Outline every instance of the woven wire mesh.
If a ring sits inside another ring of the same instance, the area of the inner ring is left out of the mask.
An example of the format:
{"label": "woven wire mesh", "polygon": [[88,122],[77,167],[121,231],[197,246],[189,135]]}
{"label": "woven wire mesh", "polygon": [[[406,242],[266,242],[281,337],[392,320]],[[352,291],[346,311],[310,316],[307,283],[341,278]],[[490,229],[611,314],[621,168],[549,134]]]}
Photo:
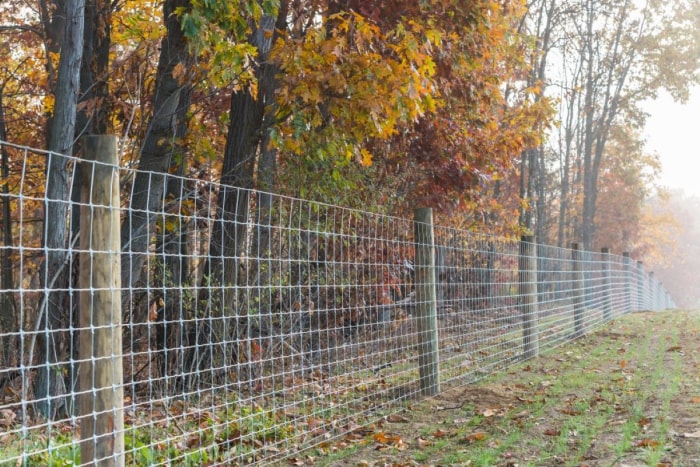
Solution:
{"label": "woven wire mesh", "polygon": [[[122,330],[125,459],[127,465],[267,464],[309,448],[325,449],[362,436],[362,427],[404,407],[404,402],[422,396],[420,362],[425,335],[419,315],[425,304],[416,299],[414,221],[233,187],[199,179],[119,169],[121,185]],[[76,280],[79,270],[93,266],[79,263],[75,220],[80,201],[47,200],[40,171],[49,157],[65,157],[6,144],[2,145],[16,163],[16,184],[0,195],[11,207],[11,238],[0,248],[11,260],[14,286],[1,289],[3,311],[0,417],[1,463],[38,465],[68,458],[79,464],[79,418],[76,412],[78,347],[91,330],[78,327],[78,293],[82,291]],[[523,359],[523,322],[519,241],[435,226],[435,302],[441,382],[463,385]],[[536,245],[536,322],[540,349],[558,346],[626,312],[671,306],[668,296],[640,265],[626,257]],[[55,233],[50,225],[42,226],[42,208],[48,203],[64,203],[67,214],[64,280],[58,288],[53,277],[40,277],[47,254],[41,238]],[[61,299],[60,327],[50,327],[43,318],[48,300]],[[89,164],[68,158],[68,189],[76,187],[75,169],[89,170]],[[46,345],[44,353],[35,352],[37,338],[60,345]],[[146,195],[146,207],[133,208],[133,199]],[[41,374],[58,384],[38,388]],[[48,416],[38,408],[48,401],[54,409]]]}

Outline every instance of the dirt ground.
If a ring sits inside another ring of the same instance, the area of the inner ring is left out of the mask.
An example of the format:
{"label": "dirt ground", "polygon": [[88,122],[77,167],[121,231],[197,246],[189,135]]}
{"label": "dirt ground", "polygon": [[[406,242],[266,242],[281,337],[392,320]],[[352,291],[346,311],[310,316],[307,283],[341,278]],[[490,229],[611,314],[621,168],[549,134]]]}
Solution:
{"label": "dirt ground", "polygon": [[448,389],[435,397],[416,402],[402,413],[394,415],[367,431],[361,439],[353,438],[321,455],[308,457],[305,463],[317,465],[398,466],[424,465],[539,466],[700,466],[700,311],[669,311],[627,315],[572,343],[542,352],[541,356],[473,385]]}

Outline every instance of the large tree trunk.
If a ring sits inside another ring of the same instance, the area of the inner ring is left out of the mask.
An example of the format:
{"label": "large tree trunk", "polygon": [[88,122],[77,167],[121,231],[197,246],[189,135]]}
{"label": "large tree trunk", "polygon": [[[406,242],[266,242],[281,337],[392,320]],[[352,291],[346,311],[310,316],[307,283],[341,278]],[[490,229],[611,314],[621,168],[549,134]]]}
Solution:
{"label": "large tree trunk", "polygon": [[[107,134],[111,125],[109,121],[109,89],[107,80],[111,39],[111,2],[107,0],[86,0],[83,51],[80,72],[80,85],[81,93],[78,100],[79,106],[76,114],[74,156],[79,157],[82,147],[81,142],[82,136],[95,134],[102,135]],[[70,242],[74,241],[79,233],[80,221],[81,185],[73,182],[71,197],[72,204]],[[72,389],[76,387],[78,379],[77,370],[78,364],[70,366],[69,375]],[[78,357],[78,333],[74,332],[70,337],[73,356],[76,361]],[[81,180],[81,166],[77,165],[74,170],[74,180]],[[80,267],[78,261],[79,254],[76,253],[71,260],[75,271]],[[69,279],[74,289],[78,287],[78,273]],[[73,310],[79,310],[79,294],[74,294]],[[74,329],[79,328],[78,313],[72,313]]]}
{"label": "large tree trunk", "polygon": [[[177,64],[189,64],[190,60],[187,45],[187,40],[182,31],[179,17],[173,13],[178,8],[190,8],[190,0],[166,0],[163,7],[163,12],[167,33],[162,42],[157,72],[153,111],[141,152],[138,171],[132,187],[130,211],[123,224],[121,233],[123,257],[122,262],[122,283],[127,291],[135,287],[142,277],[145,258],[154,224],[160,212],[167,183],[167,176],[178,141],[184,135],[177,132],[184,131],[185,126],[178,121],[185,115],[190,104],[190,83],[181,83],[172,73]],[[127,304],[127,310],[132,308]]]}
{"label": "large tree trunk", "polygon": [[[192,221],[186,216],[181,215],[181,204],[190,194],[186,192],[188,187],[195,190],[194,186],[189,186],[182,177],[186,172],[186,158],[173,158],[171,172],[178,176],[168,177],[167,181],[164,210],[166,214],[165,230],[157,236],[156,247],[158,269],[153,272],[154,276],[150,286],[165,298],[155,335],[155,342],[150,343],[157,360],[160,376],[173,375],[183,366],[184,349],[191,344],[184,341],[183,323],[189,323],[192,318],[192,311],[183,300],[183,295],[177,292],[189,287],[190,262],[189,258],[188,241],[192,231]],[[179,142],[187,131],[187,108],[181,107],[177,118],[178,126],[175,131],[177,136],[176,146],[180,147]],[[189,94],[189,89],[182,91]],[[184,148],[180,153],[184,155]],[[186,96],[188,103],[190,98]]]}
{"label": "large tree trunk", "polygon": [[84,0],[65,0],[66,27],[62,45],[56,85],[54,115],[50,125],[48,148],[52,153],[48,158],[46,173],[46,196],[44,226],[44,246],[46,255],[42,270],[42,287],[47,291],[40,310],[37,340],[37,357],[46,365],[38,369],[35,381],[34,394],[37,400],[37,408],[42,415],[53,419],[64,404],[65,380],[62,368],[67,359],[69,345],[66,333],[58,330],[68,328],[70,304],[68,295],[65,291],[69,285],[66,264],[69,260],[66,241],[69,213],[69,159],[64,155],[71,154],[73,145],[77,103],[79,90],[79,78],[83,47],[84,15]]}
{"label": "large tree trunk", "polygon": [[258,50],[256,74],[259,92],[257,96],[253,95],[249,89],[233,93],[231,101],[230,116],[230,124],[225,151],[220,190],[218,196],[219,218],[214,225],[210,247],[210,261],[206,273],[210,281],[225,288],[222,307],[230,311],[235,305],[235,295],[233,287],[239,284],[238,271],[240,258],[244,256],[247,237],[250,197],[249,189],[253,188],[255,165],[261,138],[265,130],[263,124],[268,99],[274,97],[274,82],[275,66],[269,62],[269,55],[276,33],[269,34],[273,31],[283,31],[286,27],[287,1],[281,3],[277,19],[265,15],[249,40]]}
{"label": "large tree trunk", "polygon": [[584,196],[583,200],[581,234],[584,250],[590,250],[594,231],[594,207],[591,196],[595,186],[593,179],[593,147],[595,138],[594,129],[594,96],[595,92],[594,71],[594,49],[593,26],[595,14],[593,2],[588,0],[586,7],[586,15],[587,35],[586,39],[587,65],[585,87],[585,99],[584,110],[585,114],[583,158],[583,188]]}
{"label": "large tree trunk", "polygon": [[[229,359],[230,355],[215,354],[213,346],[217,343],[251,337],[251,323],[247,316],[239,316],[238,303],[239,267],[247,245],[250,210],[250,190],[254,185],[254,171],[261,141],[268,125],[272,124],[274,112],[274,97],[276,66],[268,60],[272,45],[280,33],[285,31],[289,2],[285,0],[280,3],[277,18],[264,15],[248,40],[258,49],[255,72],[258,83],[258,93],[254,96],[249,89],[232,93],[230,112],[230,124],[225,151],[221,182],[218,197],[218,218],[214,224],[211,237],[208,263],[204,269],[204,282],[209,288],[207,294],[210,314],[216,313],[217,318],[223,318],[217,328],[197,333],[192,354],[187,357],[188,364],[197,367],[206,359],[208,365],[220,358]],[[275,153],[268,153],[261,165],[272,170],[277,166],[270,161]],[[205,354],[197,350],[197,346],[206,346]],[[250,341],[243,341],[243,345],[250,345]],[[218,361],[214,366],[226,363]]]}
{"label": "large tree trunk", "polygon": [[[9,155],[4,144],[0,147],[1,167],[1,177],[4,182],[2,186],[2,225],[3,247],[0,252],[0,287],[3,291],[0,295],[0,333],[2,358],[0,362],[0,366],[6,368],[18,365],[16,348],[17,342],[15,337],[19,330],[18,325],[17,310],[13,292],[15,288],[14,272],[11,256],[13,243],[11,210],[8,181],[9,173]],[[0,141],[6,141],[7,139],[3,97],[4,93],[4,86],[0,86]]]}

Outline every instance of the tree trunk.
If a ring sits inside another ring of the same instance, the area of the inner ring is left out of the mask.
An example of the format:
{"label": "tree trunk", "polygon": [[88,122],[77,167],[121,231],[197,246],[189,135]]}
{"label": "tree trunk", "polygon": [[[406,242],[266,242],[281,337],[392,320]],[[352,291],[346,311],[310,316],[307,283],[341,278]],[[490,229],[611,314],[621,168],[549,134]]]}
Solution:
{"label": "tree trunk", "polygon": [[[12,230],[11,205],[8,185],[9,169],[8,165],[9,157],[5,146],[0,147],[1,167],[1,176],[3,181],[2,190],[2,223],[3,247],[0,253],[0,288],[4,289],[0,296],[0,333],[2,358],[0,362],[0,366],[7,368],[18,365],[16,348],[17,342],[14,334],[19,332],[16,305],[13,292],[15,288],[14,273],[11,256],[13,247]],[[4,93],[4,87],[0,87],[0,141],[6,141],[7,139],[3,97]]]}
{"label": "tree trunk", "polygon": [[267,101],[274,96],[274,74],[277,68],[268,61],[270,51],[277,33],[267,34],[271,31],[283,31],[286,27],[287,2],[282,2],[277,19],[268,15],[262,18],[260,24],[251,36],[250,41],[258,50],[258,67],[256,71],[259,92],[257,98],[248,89],[233,93],[231,101],[230,116],[230,124],[225,151],[220,191],[218,195],[219,218],[214,225],[210,247],[210,261],[206,273],[214,284],[225,286],[227,291],[222,299],[222,308],[229,310],[235,306],[235,295],[229,287],[239,285],[238,273],[239,261],[244,254],[247,237],[250,197],[249,189],[253,188],[255,164],[261,138],[265,129],[263,124],[267,105],[272,103]]}
{"label": "tree trunk", "polygon": [[585,104],[584,109],[585,115],[583,161],[584,166],[583,177],[583,186],[584,194],[583,201],[581,234],[584,250],[590,249],[592,241],[594,228],[594,205],[592,201],[592,192],[595,188],[592,169],[594,136],[594,95],[595,91],[594,72],[594,48],[593,37],[594,7],[592,1],[588,0],[586,13],[587,35],[586,40],[587,62],[585,89]]}
{"label": "tree trunk", "polygon": [[189,64],[190,60],[187,45],[187,40],[183,33],[179,19],[174,13],[177,8],[190,8],[190,0],[166,0],[163,7],[163,14],[167,32],[162,42],[157,73],[153,112],[142,148],[139,163],[139,170],[136,174],[132,189],[130,211],[123,224],[121,233],[123,257],[122,264],[122,284],[126,291],[133,289],[142,277],[145,258],[154,224],[161,211],[163,198],[167,185],[166,177],[172,164],[172,158],[177,146],[177,142],[183,135],[177,131],[184,131],[185,126],[179,121],[185,115],[190,104],[190,83],[181,83],[172,73],[177,64]]}
{"label": "tree trunk", "polygon": [[46,255],[41,274],[42,286],[47,292],[40,310],[37,343],[38,358],[46,364],[43,368],[39,368],[35,381],[34,393],[37,400],[37,408],[43,416],[54,418],[64,404],[65,383],[62,365],[67,361],[68,345],[66,333],[58,330],[68,328],[71,305],[67,292],[68,280],[66,264],[69,259],[66,241],[69,213],[69,159],[64,155],[71,154],[73,145],[77,103],[79,90],[79,78],[83,47],[84,15],[84,0],[65,0],[66,27],[62,45],[56,86],[54,115],[50,125],[48,150],[52,152],[48,157],[46,173],[46,195],[44,225],[44,246]]}
{"label": "tree trunk", "polygon": [[[83,135],[106,135],[110,126],[108,105],[109,91],[107,79],[109,71],[109,53],[111,41],[111,3],[107,0],[85,0],[85,19],[83,49],[80,72],[80,88],[82,92],[78,100],[79,105],[76,116],[73,156],[79,157],[82,149],[81,142]],[[73,183],[71,197],[72,207],[70,232],[70,242],[77,238],[80,226],[81,183]],[[73,356],[77,362],[78,333],[73,333],[70,337]],[[69,368],[69,378],[74,389],[77,383],[77,363]],[[82,180],[81,165],[77,165],[74,170],[74,180]],[[79,270],[79,254],[68,260],[73,262],[75,270]],[[79,294],[74,294],[74,309],[79,309]],[[78,274],[70,279],[74,288],[78,288]],[[78,329],[78,313],[73,313],[73,326]]]}
{"label": "tree trunk", "polygon": [[[289,1],[280,2],[277,18],[264,15],[248,40],[258,49],[255,73],[258,83],[258,93],[256,97],[248,89],[233,93],[231,100],[229,130],[226,144],[220,189],[218,195],[218,218],[213,226],[209,251],[209,260],[204,269],[204,281],[207,285],[209,313],[215,313],[222,318],[218,329],[213,329],[205,335],[201,331],[196,337],[193,346],[206,346],[210,363],[219,357],[213,355],[213,346],[218,340],[228,341],[251,336],[251,322],[245,316],[238,318],[237,299],[240,259],[245,256],[250,210],[250,190],[254,184],[254,170],[262,136],[266,131],[265,124],[271,124],[274,118],[274,95],[276,66],[269,61],[270,50],[279,33],[285,32]],[[196,349],[187,358],[188,365],[198,365],[203,359]],[[261,165],[273,170],[277,166],[269,162],[274,153],[268,153]],[[228,359],[230,355],[224,355],[223,359]]]}

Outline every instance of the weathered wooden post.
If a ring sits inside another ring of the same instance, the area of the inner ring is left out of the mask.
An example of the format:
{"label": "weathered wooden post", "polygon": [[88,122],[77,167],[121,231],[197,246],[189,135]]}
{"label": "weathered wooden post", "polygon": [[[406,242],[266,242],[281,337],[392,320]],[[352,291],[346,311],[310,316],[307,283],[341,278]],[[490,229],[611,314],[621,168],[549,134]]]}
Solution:
{"label": "weathered wooden post", "polygon": [[643,268],[643,261],[637,261],[637,278],[638,298],[638,302],[637,311],[641,311],[645,308],[646,298],[645,283],[646,285],[646,274]]}
{"label": "weathered wooden post", "polygon": [[437,395],[440,391],[437,311],[435,269],[435,252],[432,209],[428,208],[418,208],[414,212],[415,272],[417,312],[420,350],[419,359],[419,366],[421,390],[424,395]]}
{"label": "weathered wooden post", "polygon": [[631,262],[631,256],[629,252],[623,252],[623,263],[624,275],[625,289],[626,301],[625,312],[630,312],[634,310],[632,299],[632,285]]}
{"label": "weathered wooden post", "polygon": [[538,356],[539,352],[538,324],[539,318],[538,305],[537,268],[536,245],[533,236],[523,236],[520,241],[519,248],[519,299],[520,309],[523,325],[523,358],[527,359]]}
{"label": "weathered wooden post", "polygon": [[656,311],[656,295],[655,276],[654,272],[650,271],[648,275],[649,305],[647,306],[647,310],[652,311]]}
{"label": "weathered wooden post", "polygon": [[125,461],[124,454],[124,433],[121,312],[119,178],[115,136],[87,136],[83,140],[85,162],[81,162],[82,166],[80,226],[80,308],[79,312],[80,340],[79,397],[81,444],[81,465],[98,466],[123,466]]}
{"label": "weathered wooden post", "polygon": [[610,320],[612,315],[612,298],[613,296],[611,284],[611,267],[610,248],[602,248],[601,251],[602,268],[603,290],[604,297],[603,310],[603,317],[605,321]]}
{"label": "weathered wooden post", "polygon": [[573,270],[572,281],[573,298],[574,312],[574,319],[575,337],[581,337],[584,333],[584,296],[585,292],[584,287],[582,252],[578,243],[571,243]]}

